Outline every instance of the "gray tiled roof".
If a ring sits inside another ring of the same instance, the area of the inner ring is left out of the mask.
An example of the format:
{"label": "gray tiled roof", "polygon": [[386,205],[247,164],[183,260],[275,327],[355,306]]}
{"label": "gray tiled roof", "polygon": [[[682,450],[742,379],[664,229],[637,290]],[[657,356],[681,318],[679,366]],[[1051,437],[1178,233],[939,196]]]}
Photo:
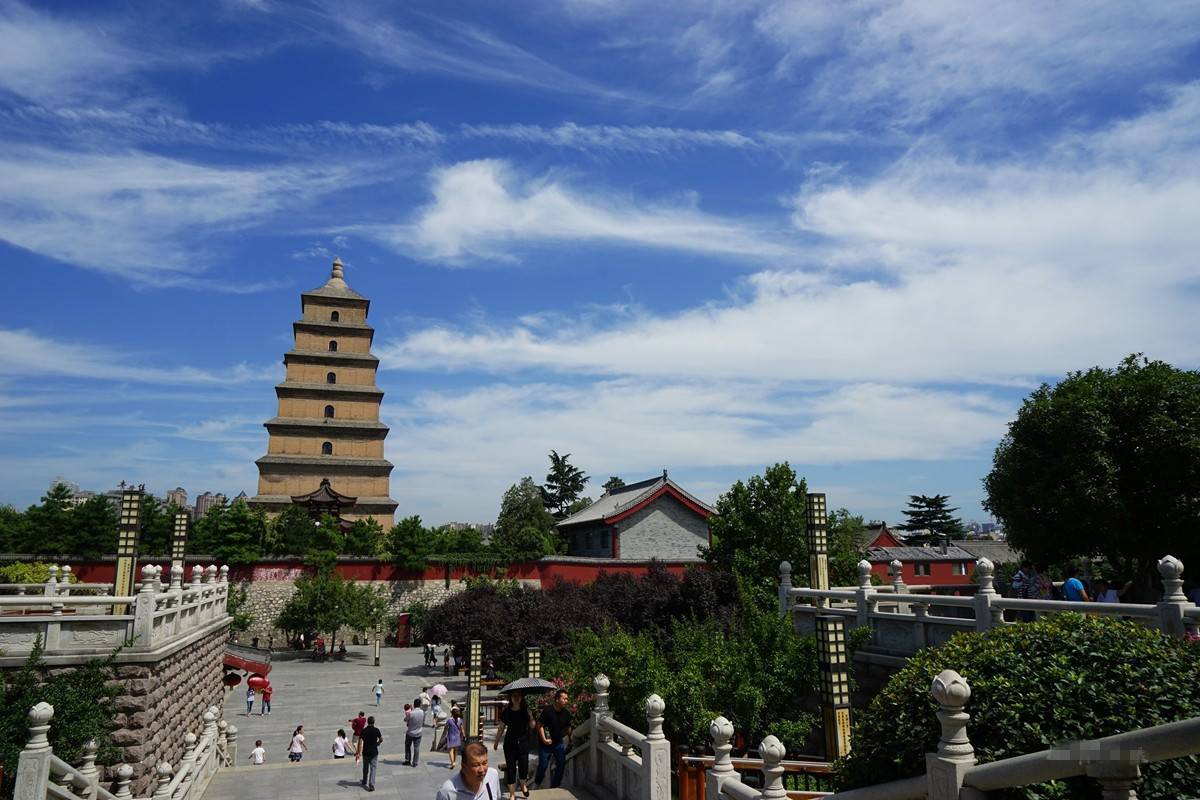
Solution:
{"label": "gray tiled roof", "polygon": [[1022,556],[1011,548],[1006,542],[987,540],[972,540],[960,542],[961,547],[973,555],[976,559],[985,557],[994,564],[1013,563],[1018,563],[1022,562]]}
{"label": "gray tiled roof", "polygon": [[712,508],[689,493],[668,477],[665,470],[662,476],[627,485],[608,492],[590,505],[558,523],[558,527],[562,527],[603,520],[620,514],[638,505],[663,487],[668,485],[701,508],[711,513],[715,513]]}
{"label": "gray tiled roof", "polygon": [[931,561],[972,561],[976,560],[972,554],[952,543],[944,553],[940,545],[927,547],[873,547],[867,549],[867,560],[877,562],[888,562],[898,559],[902,562]]}

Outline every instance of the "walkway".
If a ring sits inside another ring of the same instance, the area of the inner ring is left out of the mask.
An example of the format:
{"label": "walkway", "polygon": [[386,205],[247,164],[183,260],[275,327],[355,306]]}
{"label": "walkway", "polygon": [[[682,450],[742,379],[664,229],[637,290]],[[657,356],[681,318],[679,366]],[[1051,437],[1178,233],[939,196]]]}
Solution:
{"label": "walkway", "polygon": [[[204,800],[318,800],[357,797],[433,800],[436,790],[451,774],[446,752],[430,752],[433,730],[427,727],[418,768],[403,766],[404,735],[403,704],[413,702],[423,687],[443,682],[449,689],[449,697],[465,701],[467,677],[444,677],[441,666],[426,671],[420,648],[382,648],[380,668],[373,666],[374,646],[350,646],[346,661],[312,662],[296,651],[276,652],[270,677],[274,690],[271,715],[261,717],[257,700],[252,717],[246,715],[244,681],[226,696],[223,719],[238,728],[238,767],[217,772],[205,793]],[[330,746],[339,727],[350,736],[349,720],[361,710],[374,716],[384,738],[374,794],[360,789],[361,769],[351,759],[333,760]],[[294,729],[303,723],[309,749],[299,764],[288,763],[286,750]],[[247,759],[256,739],[262,739],[268,763],[253,767]],[[382,676],[385,688],[383,705],[376,709],[372,687]],[[547,791],[538,800],[551,800]]]}

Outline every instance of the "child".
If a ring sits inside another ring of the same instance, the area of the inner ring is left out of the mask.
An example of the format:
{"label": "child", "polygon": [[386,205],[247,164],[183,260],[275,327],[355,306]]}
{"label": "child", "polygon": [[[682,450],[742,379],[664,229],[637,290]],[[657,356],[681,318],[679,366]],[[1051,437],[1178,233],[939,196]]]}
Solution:
{"label": "child", "polygon": [[265,750],[262,745],[262,740],[255,740],[255,747],[251,752],[247,760],[251,760],[253,765],[261,765],[265,763]]}
{"label": "child", "polygon": [[347,742],[344,729],[339,729],[332,745],[333,758],[338,759],[344,759],[347,751]]}

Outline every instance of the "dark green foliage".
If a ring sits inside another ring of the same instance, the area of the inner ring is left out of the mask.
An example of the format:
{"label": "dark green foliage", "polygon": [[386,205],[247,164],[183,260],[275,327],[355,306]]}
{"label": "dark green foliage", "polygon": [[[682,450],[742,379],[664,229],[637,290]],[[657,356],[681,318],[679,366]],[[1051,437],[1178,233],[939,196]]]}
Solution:
{"label": "dark green foliage", "polygon": [[90,558],[114,554],[116,547],[117,510],[105,496],[95,496],[76,507],[71,506],[71,491],[62,484],[56,484],[42,499],[42,505],[32,506],[23,513],[18,512],[10,506],[0,507],[0,537],[4,552],[29,553],[48,555],[73,555]]}
{"label": "dark green foliage", "polygon": [[1172,553],[1190,567],[1200,563],[1200,424],[1200,372],[1180,370],[1162,362],[1129,355],[1115,370],[1098,368],[1072,373],[1056,386],[1043,385],[1026,400],[994,454],[992,470],[984,480],[985,507],[1004,523],[1011,545],[1035,561],[1064,562],[1079,556],[1103,555],[1115,565],[1118,575],[1136,577],[1144,589],[1155,576],[1154,565],[1161,556]]}
{"label": "dark green foliage", "polygon": [[926,540],[938,541],[947,536],[961,539],[965,529],[960,519],[952,516],[952,512],[959,509],[948,507],[949,496],[939,494],[934,496],[910,495],[909,508],[901,512],[909,519],[906,523],[896,527],[900,530],[919,532],[926,532]]}
{"label": "dark green foliage", "polygon": [[244,500],[239,500],[230,507],[223,503],[213,505],[206,514],[193,524],[188,546],[188,553],[212,555],[221,563],[233,565],[254,563],[261,559],[267,536],[268,521],[264,510],[260,507],[251,509]]}
{"label": "dark green foliage", "polygon": [[0,744],[6,764],[3,797],[11,797],[20,752],[28,741],[29,731],[28,712],[38,702],[46,702],[55,707],[49,737],[55,755],[69,763],[78,764],[86,741],[96,739],[100,744],[98,764],[113,764],[120,758],[121,750],[107,740],[112,728],[112,702],[123,690],[116,682],[112,666],[116,653],[106,659],[93,659],[78,667],[47,676],[43,656],[43,645],[39,636],[25,663],[18,671],[8,676],[0,688]]}
{"label": "dark green foliage", "polygon": [[[852,751],[843,767],[843,788],[875,784],[925,772],[925,753],[935,751],[939,735],[936,704],[928,691],[933,678],[946,668],[958,671],[973,688],[966,710],[971,716],[967,732],[981,764],[1044,749],[1069,741],[1091,739],[1200,715],[1200,645],[1111,618],[1091,618],[1066,613],[1041,622],[1006,626],[984,635],[961,634],[942,647],[924,650],[913,657],[855,722]],[[1193,757],[1145,766],[1137,796],[1147,800],[1200,796],[1200,759]],[[1086,779],[1072,779],[1063,787],[1033,787],[1008,793],[1011,798],[1090,798]]]}
{"label": "dark green foliage", "polygon": [[804,480],[798,479],[788,462],[766,468],[763,476],[754,476],[746,483],[739,481],[716,502],[716,515],[709,520],[714,543],[711,548],[701,548],[703,557],[711,564],[753,581],[761,589],[773,594],[780,562],[787,561],[793,566],[793,582],[800,583],[807,580],[808,569],[806,487]]}
{"label": "dark green foliage", "polygon": [[429,558],[434,552],[434,541],[428,530],[423,527],[420,516],[411,516],[402,519],[396,523],[388,533],[388,549],[397,565],[403,568],[414,569],[425,569]]}
{"label": "dark green foliage", "polygon": [[374,557],[383,552],[385,535],[381,525],[373,518],[355,520],[346,534],[342,546],[342,553],[349,556]]}
{"label": "dark green foliage", "polygon": [[545,508],[553,514],[555,518],[560,520],[566,517],[570,508],[580,497],[589,478],[583,471],[568,462],[570,454],[560,456],[553,449],[549,455],[551,468],[541,489],[542,500]]}
{"label": "dark green foliage", "polygon": [[11,504],[0,505],[0,552],[11,553],[22,553],[28,546],[28,522],[25,514],[19,511]]}
{"label": "dark green foliage", "polygon": [[536,484],[531,477],[527,476],[505,492],[490,545],[495,554],[514,560],[537,559],[548,553],[558,552],[558,541],[554,516],[548,511],[543,503],[541,487]]}
{"label": "dark green foliage", "polygon": [[829,566],[830,586],[856,586],[858,581],[857,572],[857,563],[865,557],[865,543],[861,540],[867,529],[862,516],[853,515],[844,507],[831,513],[828,518]]}
{"label": "dark green foliage", "polygon": [[292,634],[316,632],[330,634],[336,641],[339,628],[346,627],[359,631],[372,630],[377,623],[382,623],[388,618],[387,601],[380,587],[346,579],[330,571],[302,576],[294,582],[296,590],[274,622],[276,627]]}
{"label": "dark green foliage", "polygon": [[164,506],[159,500],[151,495],[147,495],[144,500],[141,513],[141,529],[138,548],[140,554],[150,556],[170,556],[174,529],[175,514],[184,510],[172,504]]}
{"label": "dark green foliage", "polygon": [[238,633],[248,630],[255,618],[250,613],[242,610],[248,599],[248,582],[243,582],[230,587],[227,603],[227,613],[232,618],[230,629],[231,633]]}

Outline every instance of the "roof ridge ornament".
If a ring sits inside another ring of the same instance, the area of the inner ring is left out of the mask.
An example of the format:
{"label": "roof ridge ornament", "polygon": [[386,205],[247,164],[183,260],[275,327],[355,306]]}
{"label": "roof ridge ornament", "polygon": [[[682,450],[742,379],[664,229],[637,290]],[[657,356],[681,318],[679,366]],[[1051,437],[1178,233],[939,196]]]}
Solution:
{"label": "roof ridge ornament", "polygon": [[332,264],[332,270],[331,279],[335,279],[344,280],[343,264],[339,256],[336,256]]}

